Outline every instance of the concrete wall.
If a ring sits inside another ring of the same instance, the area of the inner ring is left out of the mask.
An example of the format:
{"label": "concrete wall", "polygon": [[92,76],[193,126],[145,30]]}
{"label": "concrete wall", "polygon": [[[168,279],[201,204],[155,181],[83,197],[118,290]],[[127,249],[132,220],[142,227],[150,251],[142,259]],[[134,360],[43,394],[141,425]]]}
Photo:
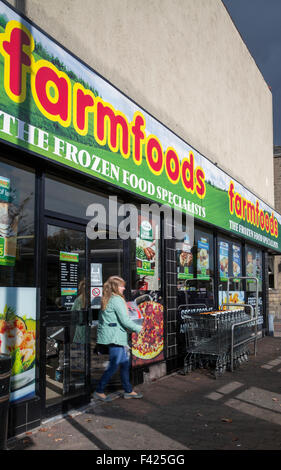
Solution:
{"label": "concrete wall", "polygon": [[10,0],[12,5],[22,9],[26,15],[54,38],[79,57],[196,149],[271,205],[274,205],[273,178],[273,150],[272,97],[269,89],[234,25],[221,0],[49,0],[45,2],[38,0]]}

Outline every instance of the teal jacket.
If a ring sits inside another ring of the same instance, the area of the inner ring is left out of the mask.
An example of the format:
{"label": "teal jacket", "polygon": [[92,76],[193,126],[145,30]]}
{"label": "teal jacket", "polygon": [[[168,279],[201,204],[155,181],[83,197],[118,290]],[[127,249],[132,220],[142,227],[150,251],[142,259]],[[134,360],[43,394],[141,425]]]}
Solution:
{"label": "teal jacket", "polygon": [[138,333],[141,331],[142,327],[133,322],[129,317],[126,304],[123,298],[117,295],[112,295],[109,300],[105,310],[99,312],[99,322],[97,332],[97,344],[114,344],[124,346],[128,346],[128,335],[126,329]]}

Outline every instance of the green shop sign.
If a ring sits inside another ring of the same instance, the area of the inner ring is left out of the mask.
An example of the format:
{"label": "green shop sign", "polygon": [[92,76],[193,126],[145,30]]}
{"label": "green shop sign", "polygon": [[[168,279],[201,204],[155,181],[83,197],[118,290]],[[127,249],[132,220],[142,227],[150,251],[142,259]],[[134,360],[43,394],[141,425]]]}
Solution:
{"label": "green shop sign", "polygon": [[191,214],[198,220],[205,221],[251,241],[281,252],[280,235],[281,216],[261,200],[213,164],[206,158],[161,124],[70,53],[55,43],[50,38],[4,3],[0,1],[0,139],[33,153],[133,193],[147,197],[151,200]]}

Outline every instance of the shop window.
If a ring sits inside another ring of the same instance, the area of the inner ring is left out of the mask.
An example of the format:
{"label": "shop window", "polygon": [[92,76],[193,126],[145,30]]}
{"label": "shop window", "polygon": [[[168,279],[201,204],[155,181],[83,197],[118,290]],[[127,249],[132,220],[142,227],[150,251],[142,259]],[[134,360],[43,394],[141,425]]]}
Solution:
{"label": "shop window", "polygon": [[211,232],[195,228],[193,237],[192,228],[186,228],[186,234],[183,240],[177,241],[177,273],[178,305],[196,305],[209,308],[214,306],[214,270],[213,247],[213,236]]}
{"label": "shop window", "polygon": [[[263,270],[262,261],[262,251],[250,245],[245,245],[245,263],[246,277],[250,278],[246,282],[246,302],[251,305],[256,309],[256,289],[258,284],[258,305],[257,310],[260,317],[260,323],[262,323],[262,317],[264,305],[264,302],[262,290],[262,274]],[[257,282],[254,280],[257,279]]]}
{"label": "shop window", "polygon": [[105,208],[106,213],[108,213],[109,206],[109,202],[108,198],[96,192],[86,190],[79,187],[79,186],[72,183],[67,183],[57,178],[51,176],[45,178],[45,208],[48,210],[79,218],[87,219],[86,215],[87,207],[94,203],[99,204]]}
{"label": "shop window", "polygon": [[[70,310],[74,307],[74,303],[77,298],[83,292],[80,292],[80,287],[85,279],[86,270],[85,261],[85,249],[86,239],[84,231],[74,230],[57,226],[48,225],[47,234],[47,290],[46,307],[48,311]],[[85,309],[87,306],[86,297],[80,306],[75,308],[78,310]],[[85,289],[80,298],[85,297]]]}
{"label": "shop window", "polygon": [[11,165],[2,160],[0,163],[0,286],[7,287],[30,287],[35,286],[35,265],[34,252],[35,242],[34,219],[35,195],[35,173],[22,167]]}
{"label": "shop window", "polygon": [[268,255],[268,274],[269,284],[269,288],[274,289],[275,287],[274,269],[274,261],[275,257],[270,255]]}
{"label": "shop window", "polygon": [[[246,276],[250,278],[258,278],[258,290],[262,292],[262,251],[253,247],[250,245],[246,245],[245,252],[246,258],[245,262],[246,266]],[[247,291],[256,291],[256,282],[252,279],[247,280]]]}

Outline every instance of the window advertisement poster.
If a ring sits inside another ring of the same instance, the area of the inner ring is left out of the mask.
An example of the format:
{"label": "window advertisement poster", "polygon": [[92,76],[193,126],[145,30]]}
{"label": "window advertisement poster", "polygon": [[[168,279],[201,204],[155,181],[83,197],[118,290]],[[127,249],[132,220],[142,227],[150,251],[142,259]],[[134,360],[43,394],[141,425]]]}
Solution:
{"label": "window advertisement poster", "polygon": [[181,249],[177,249],[177,273],[178,279],[192,279],[194,275],[193,270],[193,262],[192,245],[190,239],[190,235],[186,234],[182,243],[178,243],[178,245],[181,245]]}
{"label": "window advertisement poster", "polygon": [[15,266],[16,256],[17,234],[18,228],[18,212],[17,208],[11,201],[11,196],[10,179],[0,176],[0,265],[9,266]]}
{"label": "window advertisement poster", "polygon": [[155,250],[156,240],[154,239],[153,230],[151,223],[147,220],[142,220],[140,221],[138,237],[136,239],[136,252],[137,270],[137,274],[139,275],[154,276],[155,270],[155,261],[156,255]]}
{"label": "window advertisement poster", "polygon": [[131,316],[134,314],[137,321],[142,320],[142,331],[138,334],[132,332],[132,366],[136,367],[145,365],[164,360],[164,312],[162,299],[156,291],[153,295],[143,294],[134,299],[135,309],[129,308],[129,314],[133,320],[135,319]]}
{"label": "window advertisement poster", "polygon": [[228,279],[228,274],[229,254],[229,245],[228,243],[223,241],[219,241],[219,256],[220,274],[220,278],[223,282],[224,281]]}
{"label": "window advertisement poster", "polygon": [[71,309],[76,298],[78,293],[78,272],[79,258],[79,254],[75,253],[60,251],[60,288],[62,303],[67,310]]}
{"label": "window advertisement poster", "polygon": [[100,263],[91,263],[91,286],[101,286],[103,285],[102,274],[102,264]]}
{"label": "window advertisement poster", "polygon": [[236,306],[229,306],[227,305],[228,301],[232,304],[244,304],[245,302],[245,292],[243,291],[229,291],[229,298],[227,302],[227,292],[225,291],[219,291],[219,305],[221,310],[233,310],[242,308],[239,306],[235,307]]}
{"label": "window advertisement poster", "polygon": [[35,394],[35,369],[36,347],[36,288],[8,287],[0,287],[0,352],[4,354],[10,354],[12,361],[12,365],[10,387],[10,401],[13,402],[23,398],[32,398]]}
{"label": "window advertisement poster", "polygon": [[209,241],[206,237],[202,237],[198,240],[197,251],[197,278],[204,279],[209,279],[209,273],[210,275],[209,266]]}
{"label": "window advertisement poster", "polygon": [[[262,290],[262,251],[246,245],[246,277],[253,277],[258,279],[258,286],[259,290]],[[256,284],[254,279],[250,279],[246,281],[248,290],[252,291],[256,289]]]}
{"label": "window advertisement poster", "polygon": [[158,291],[159,287],[159,228],[157,224],[153,224],[149,220],[139,216],[138,221],[138,236],[136,239],[136,274],[141,277],[137,282],[137,286],[138,290]]}
{"label": "window advertisement poster", "polygon": [[232,262],[233,272],[233,276],[238,277],[241,275],[241,247],[238,245],[233,244],[232,247],[232,251],[233,257]]}

